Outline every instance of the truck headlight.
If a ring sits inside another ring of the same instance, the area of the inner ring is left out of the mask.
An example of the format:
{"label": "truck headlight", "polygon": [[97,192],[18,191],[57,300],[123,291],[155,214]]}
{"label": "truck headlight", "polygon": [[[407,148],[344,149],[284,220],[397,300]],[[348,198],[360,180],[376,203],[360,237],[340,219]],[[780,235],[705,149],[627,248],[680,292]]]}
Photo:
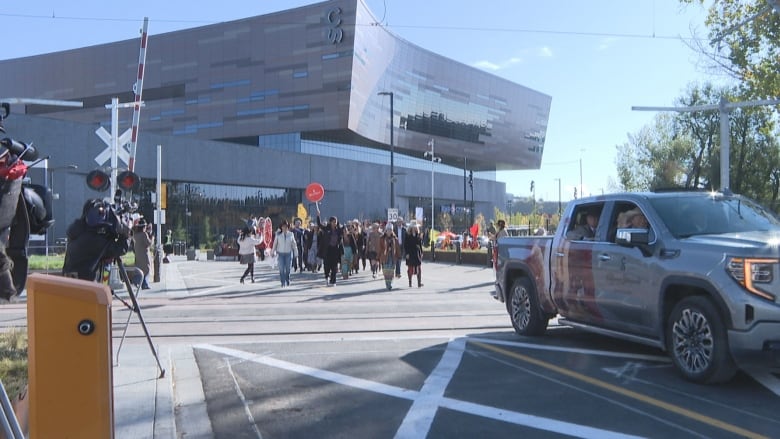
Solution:
{"label": "truck headlight", "polygon": [[749,292],[753,294],[768,300],[775,301],[776,297],[775,295],[761,288],[762,285],[767,285],[772,283],[774,278],[774,270],[779,261],[775,259],[741,258],[732,257],[728,259],[726,269],[733,279]]}

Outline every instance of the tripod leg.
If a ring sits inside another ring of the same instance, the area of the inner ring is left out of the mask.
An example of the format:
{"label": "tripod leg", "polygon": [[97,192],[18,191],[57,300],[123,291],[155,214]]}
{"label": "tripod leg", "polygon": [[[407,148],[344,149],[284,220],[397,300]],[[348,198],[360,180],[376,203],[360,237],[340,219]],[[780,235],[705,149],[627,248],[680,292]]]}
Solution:
{"label": "tripod leg", "polygon": [[119,271],[120,277],[128,290],[128,293],[132,302],[134,311],[138,316],[139,320],[148,342],[150,348],[157,363],[160,373],[159,379],[165,377],[165,370],[162,366],[159,357],[144,320],[134,292],[130,281],[121,259],[117,258],[116,260]]}
{"label": "tripod leg", "polygon": [[117,349],[115,365],[119,367],[119,357],[122,347],[124,341],[126,336],[129,325],[130,320],[132,316],[132,308],[130,308],[123,332]]}

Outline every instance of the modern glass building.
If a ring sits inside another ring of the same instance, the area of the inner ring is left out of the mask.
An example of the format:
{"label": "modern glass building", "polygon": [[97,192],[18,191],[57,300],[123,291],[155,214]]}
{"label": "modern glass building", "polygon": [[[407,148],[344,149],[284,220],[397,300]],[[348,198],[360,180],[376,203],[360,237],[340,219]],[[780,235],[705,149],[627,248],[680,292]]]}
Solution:
{"label": "modern glass building", "polygon": [[[156,145],[162,145],[162,179],[167,185],[166,228],[184,228],[188,239],[199,242],[212,234],[234,229],[242,217],[257,215],[288,218],[297,214],[299,204],[310,211],[315,207],[303,197],[303,189],[314,180],[324,186],[327,192],[320,206],[323,215],[336,215],[341,218],[384,219],[388,207],[396,207],[404,217],[427,221],[431,214],[431,170],[436,171],[434,197],[437,224],[442,213],[465,218],[476,212],[492,218],[494,207],[504,207],[505,185],[495,179],[495,170],[537,169],[541,163],[551,100],[549,96],[438,55],[399,38],[380,25],[362,0],[332,0],[286,11],[148,37],[136,170],[145,180],[140,203],[151,218],[151,192],[157,167]],[[64,225],[77,215],[83,198],[98,196],[83,185],[83,176],[95,167],[106,165],[105,144],[93,133],[100,125],[110,131],[112,114],[106,107],[115,96],[123,103],[134,101],[133,85],[137,80],[139,39],[123,41],[0,62],[0,96],[81,101],[84,107],[16,106],[6,125],[11,136],[38,144],[51,158],[52,167],[74,164],[79,168],[47,176],[68,183],[69,194],[61,194],[54,211],[71,215],[61,220],[55,236],[64,235]],[[132,109],[120,110],[119,133],[132,126]],[[433,144],[441,165],[423,157]]]}

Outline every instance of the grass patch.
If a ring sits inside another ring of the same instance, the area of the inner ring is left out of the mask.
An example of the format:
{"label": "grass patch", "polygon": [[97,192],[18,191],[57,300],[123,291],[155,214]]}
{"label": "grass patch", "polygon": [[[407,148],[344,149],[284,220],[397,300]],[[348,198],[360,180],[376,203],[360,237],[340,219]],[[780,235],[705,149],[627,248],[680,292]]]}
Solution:
{"label": "grass patch", "polygon": [[28,363],[27,356],[28,341],[26,329],[13,329],[6,332],[0,333],[0,376],[7,393],[11,399],[22,393],[23,390],[28,381],[27,376]]}
{"label": "grass patch", "polygon": [[[50,254],[48,256],[44,255],[30,255],[28,259],[28,269],[32,271],[42,271],[61,272],[65,257],[64,254]],[[126,266],[132,266],[135,262],[135,255],[132,251],[125,254],[122,258],[122,260]]]}

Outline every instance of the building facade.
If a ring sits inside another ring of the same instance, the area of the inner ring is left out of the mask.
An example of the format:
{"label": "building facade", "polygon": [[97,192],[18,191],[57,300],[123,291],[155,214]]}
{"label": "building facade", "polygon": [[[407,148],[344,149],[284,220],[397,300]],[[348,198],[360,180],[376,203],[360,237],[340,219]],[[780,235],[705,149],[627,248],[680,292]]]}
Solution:
{"label": "building facade", "polygon": [[[534,169],[540,167],[551,97],[438,55],[400,39],[379,24],[362,0],[336,0],[241,20],[150,36],[146,58],[135,171],[145,180],[139,200],[145,214],[151,217],[153,182],[157,167],[157,145],[162,145],[162,178],[167,188],[166,228],[184,228],[189,241],[203,241],[207,235],[234,229],[242,216],[288,217],[297,215],[301,204],[311,215],[316,208],[302,194],[310,182],[320,182],[327,192],[320,206],[323,215],[378,220],[393,206],[404,218],[427,222],[431,214],[431,178],[435,171],[433,199],[438,224],[440,215],[493,217],[493,207],[504,208],[505,185],[495,179],[495,170]],[[81,200],[101,195],[89,191],[83,183],[87,171],[106,165],[105,144],[93,133],[100,125],[111,131],[111,113],[106,107],[113,98],[132,103],[140,40],[136,39],[0,62],[0,96],[80,101],[84,107],[16,106],[6,124],[10,136],[25,141],[32,141],[50,157],[51,169],[68,168],[68,172],[48,171],[47,179],[67,184],[69,194],[58,191],[56,238],[64,234],[64,224],[79,214]],[[120,110],[119,133],[132,124],[132,109]],[[440,164],[422,156],[432,146]]]}

